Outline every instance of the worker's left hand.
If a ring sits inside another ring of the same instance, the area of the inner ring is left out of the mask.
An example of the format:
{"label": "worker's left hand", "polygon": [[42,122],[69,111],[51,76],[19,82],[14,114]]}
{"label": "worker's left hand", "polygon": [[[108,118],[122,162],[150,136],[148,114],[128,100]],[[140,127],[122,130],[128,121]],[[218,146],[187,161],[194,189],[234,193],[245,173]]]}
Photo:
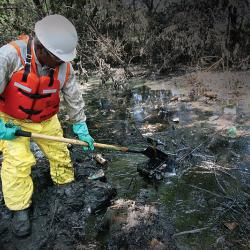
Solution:
{"label": "worker's left hand", "polygon": [[82,123],[77,123],[73,124],[73,132],[77,135],[80,140],[88,143],[90,145],[87,147],[83,146],[83,151],[92,150],[94,150],[94,144],[93,146],[94,140],[89,134],[88,128],[86,123],[84,122],[80,122]]}

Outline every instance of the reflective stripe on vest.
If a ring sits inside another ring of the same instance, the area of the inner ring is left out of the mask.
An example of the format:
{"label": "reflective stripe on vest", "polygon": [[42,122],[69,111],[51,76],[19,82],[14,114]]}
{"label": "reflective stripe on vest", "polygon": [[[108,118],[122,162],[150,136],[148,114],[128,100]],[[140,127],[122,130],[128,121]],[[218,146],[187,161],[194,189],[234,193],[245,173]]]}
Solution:
{"label": "reflective stripe on vest", "polygon": [[52,93],[56,93],[57,91],[57,89],[48,89],[46,90],[47,89],[43,90],[43,92],[41,93],[45,94]]}
{"label": "reflective stripe on vest", "polygon": [[14,82],[14,86],[15,86],[21,89],[26,91],[27,92],[31,93],[32,89],[27,87],[28,86],[25,86],[18,82]]}

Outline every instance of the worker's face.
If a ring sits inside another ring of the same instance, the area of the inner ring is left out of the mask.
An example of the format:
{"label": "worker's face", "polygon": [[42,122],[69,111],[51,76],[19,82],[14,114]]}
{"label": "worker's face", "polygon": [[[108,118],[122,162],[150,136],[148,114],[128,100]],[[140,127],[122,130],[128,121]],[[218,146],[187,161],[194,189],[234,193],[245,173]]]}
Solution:
{"label": "worker's face", "polygon": [[44,48],[45,51],[44,52],[46,55],[46,59],[45,63],[48,67],[53,68],[54,68],[62,64],[63,63],[65,63],[60,59],[58,58],[50,52]]}
{"label": "worker's face", "polygon": [[58,58],[42,46],[41,47],[39,46],[36,51],[36,54],[39,61],[42,65],[45,65],[49,67],[50,68],[55,68],[65,62]]}

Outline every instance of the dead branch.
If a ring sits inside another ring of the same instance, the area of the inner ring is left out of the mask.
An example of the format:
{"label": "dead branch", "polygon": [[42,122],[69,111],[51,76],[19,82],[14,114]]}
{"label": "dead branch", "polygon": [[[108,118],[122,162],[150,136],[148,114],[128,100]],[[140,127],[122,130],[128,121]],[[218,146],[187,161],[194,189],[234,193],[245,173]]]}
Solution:
{"label": "dead branch", "polygon": [[104,37],[98,32],[93,23],[92,23],[88,25],[89,30],[97,37],[95,38],[99,38],[99,39],[102,43],[115,57],[123,67],[127,75],[127,76],[132,77],[133,75],[133,73],[128,69],[128,65],[118,56],[114,50],[113,51],[112,45],[110,45]]}
{"label": "dead branch", "polygon": [[230,200],[234,200],[232,198],[225,196],[220,195],[206,189],[201,188],[194,185],[190,185],[192,184],[188,185],[194,188],[208,193],[214,196],[221,198],[226,198]]}
{"label": "dead branch", "polygon": [[173,234],[174,237],[180,236],[188,234],[200,233],[200,232],[208,229],[210,227],[205,227],[203,228],[202,228],[191,230],[184,231],[179,233]]}
{"label": "dead branch", "polygon": [[212,69],[214,69],[218,67],[220,63],[223,63],[223,58],[220,58],[219,60],[203,71],[206,72],[207,72],[211,70]]}

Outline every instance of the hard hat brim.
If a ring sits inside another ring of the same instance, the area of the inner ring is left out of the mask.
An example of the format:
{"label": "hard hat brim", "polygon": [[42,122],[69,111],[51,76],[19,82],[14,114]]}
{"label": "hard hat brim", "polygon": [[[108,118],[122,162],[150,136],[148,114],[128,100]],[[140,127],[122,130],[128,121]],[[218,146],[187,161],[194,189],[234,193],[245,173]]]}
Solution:
{"label": "hard hat brim", "polygon": [[75,48],[73,52],[73,53],[66,54],[60,55],[55,53],[53,54],[61,60],[65,62],[69,62],[75,59],[77,53]]}

